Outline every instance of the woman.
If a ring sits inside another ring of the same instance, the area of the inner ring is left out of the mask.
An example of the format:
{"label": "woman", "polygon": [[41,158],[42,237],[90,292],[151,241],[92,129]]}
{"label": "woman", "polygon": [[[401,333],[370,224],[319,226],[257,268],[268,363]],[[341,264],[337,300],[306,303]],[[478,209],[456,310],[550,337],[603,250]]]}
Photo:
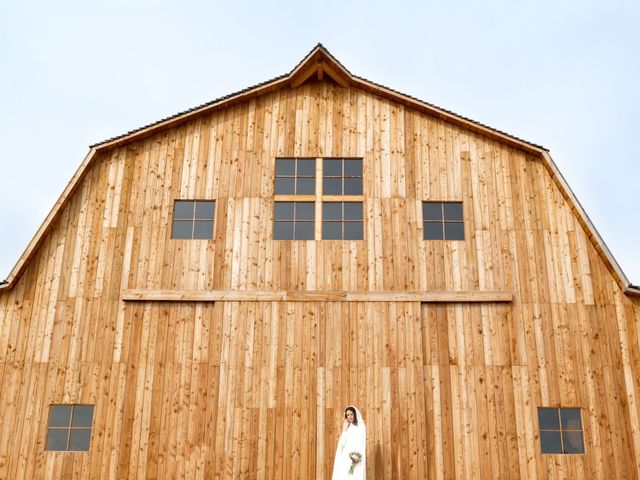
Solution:
{"label": "woman", "polygon": [[[345,410],[342,425],[342,432],[338,444],[335,457],[333,471],[332,480],[364,480],[366,477],[366,428],[361,414],[355,406],[349,405]],[[360,454],[360,460],[358,461],[358,455],[355,454]]]}

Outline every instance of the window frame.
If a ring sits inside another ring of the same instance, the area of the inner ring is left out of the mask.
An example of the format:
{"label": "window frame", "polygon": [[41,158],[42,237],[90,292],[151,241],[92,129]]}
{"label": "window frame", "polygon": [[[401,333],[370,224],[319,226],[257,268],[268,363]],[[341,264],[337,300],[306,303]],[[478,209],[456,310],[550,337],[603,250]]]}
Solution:
{"label": "window frame", "polygon": [[[464,210],[463,201],[453,201],[449,200],[445,201],[437,200],[422,200],[421,205],[421,211],[422,219],[421,224],[423,241],[465,241],[465,231]],[[437,219],[425,219],[425,205],[440,205],[440,217]],[[460,219],[447,219],[445,213],[445,205],[460,205]],[[446,225],[460,225],[462,228],[462,238],[447,238],[447,233]],[[441,238],[427,238],[427,225],[436,225],[436,224],[441,226]]]}
{"label": "window frame", "polygon": [[[171,214],[171,240],[202,240],[209,241],[215,239],[215,218],[217,211],[217,199],[190,199],[176,198],[174,200]],[[186,218],[176,218],[176,208],[178,203],[193,203],[193,215],[190,219]],[[211,236],[205,238],[195,237],[196,222],[211,222]],[[197,203],[213,203],[213,211],[212,218],[197,217]],[[177,221],[179,223],[191,223],[191,237],[176,237],[175,234]]]}
{"label": "window frame", "polygon": [[[586,447],[584,439],[584,424],[582,416],[582,407],[551,407],[545,406],[537,408],[538,418],[538,428],[540,447],[540,453],[543,455],[584,455],[586,452]],[[565,451],[565,432],[580,432],[581,438],[582,451],[571,452]],[[558,434],[560,442],[560,452],[554,452],[544,451],[545,449],[542,438],[544,432],[550,432]],[[580,428],[565,428],[563,424],[562,410],[569,411],[577,411],[580,424]],[[558,428],[542,427],[541,410],[555,410],[557,414]]]}
{"label": "window frame", "polygon": [[[341,203],[360,203],[362,207],[362,238],[350,240],[339,240],[343,241],[364,241],[366,234],[365,207],[364,195],[365,191],[364,174],[364,157],[276,157],[274,161],[273,202],[273,219],[272,239],[275,240],[275,228],[276,224],[275,213],[276,204],[282,202],[311,202],[315,203],[314,236],[312,240],[339,241],[334,239],[323,238],[323,205],[330,202]],[[300,160],[315,160],[315,194],[276,194],[276,179],[282,177],[275,174],[278,160]],[[325,160],[341,160],[341,177],[333,176],[326,178],[342,178],[342,189],[344,193],[344,178],[356,178],[361,179],[361,188],[362,194],[354,195],[344,195],[324,194],[324,164]],[[360,161],[360,170],[361,176],[350,175],[345,177],[345,160],[352,161]],[[344,237],[344,228],[342,224],[341,230]]]}
{"label": "window frame", "polygon": [[[315,235],[315,207],[314,202],[300,201],[299,202],[293,201],[274,201],[274,207],[273,211],[274,221],[274,227],[273,232],[274,240],[313,240],[313,238],[296,238],[298,230],[296,226],[298,224],[311,224],[312,228],[312,237]],[[279,224],[291,224],[292,228],[292,238],[276,238],[276,226]],[[276,212],[279,204],[292,204],[292,213],[290,218],[282,217],[276,217]],[[310,205],[312,206],[312,219],[300,218],[298,215],[298,208],[301,204]]]}
{"label": "window frame", "polygon": [[[46,432],[46,436],[44,444],[44,450],[47,452],[72,452],[76,453],[81,452],[89,452],[91,448],[91,440],[94,420],[95,408],[95,404],[50,404],[47,419]],[[72,431],[89,431],[89,439],[86,451],[85,450],[70,449]],[[83,426],[74,425],[74,412],[77,407],[91,407],[91,421],[89,426]],[[65,449],[48,449],[50,431],[62,431],[66,432],[66,442]],[[54,409],[60,407],[68,407],[70,408],[68,425],[63,426],[51,425],[54,412]]]}

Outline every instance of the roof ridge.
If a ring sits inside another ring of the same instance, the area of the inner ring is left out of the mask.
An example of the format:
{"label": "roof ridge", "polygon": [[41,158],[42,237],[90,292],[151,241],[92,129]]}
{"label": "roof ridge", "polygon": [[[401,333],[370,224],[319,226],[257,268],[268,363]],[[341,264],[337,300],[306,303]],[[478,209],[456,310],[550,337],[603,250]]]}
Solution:
{"label": "roof ridge", "polygon": [[289,72],[269,79],[214,99],[146,124],[123,133],[89,145],[90,148],[98,148],[103,145],[122,139],[128,136],[189,114],[243,94],[271,83],[286,79],[317,52],[321,52],[338,65],[353,78],[362,82],[368,83],[376,87],[384,89],[394,94],[402,96],[465,121],[476,125],[484,129],[488,129],[517,141],[525,143],[535,148],[548,151],[547,148],[475,120],[418,98],[354,74],[335,57],[322,43],[318,42]]}

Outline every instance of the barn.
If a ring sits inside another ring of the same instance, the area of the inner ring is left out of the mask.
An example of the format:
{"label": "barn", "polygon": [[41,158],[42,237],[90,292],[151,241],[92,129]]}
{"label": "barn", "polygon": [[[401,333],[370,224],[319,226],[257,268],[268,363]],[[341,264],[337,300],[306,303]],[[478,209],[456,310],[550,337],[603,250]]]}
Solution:
{"label": "barn", "polygon": [[94,145],[0,289],[0,478],[119,479],[330,479],[345,405],[354,404],[363,412],[367,431],[366,470],[368,479],[585,479],[640,478],[640,289],[629,282],[556,167],[547,149],[350,73],[323,45],[317,45],[291,72]]}

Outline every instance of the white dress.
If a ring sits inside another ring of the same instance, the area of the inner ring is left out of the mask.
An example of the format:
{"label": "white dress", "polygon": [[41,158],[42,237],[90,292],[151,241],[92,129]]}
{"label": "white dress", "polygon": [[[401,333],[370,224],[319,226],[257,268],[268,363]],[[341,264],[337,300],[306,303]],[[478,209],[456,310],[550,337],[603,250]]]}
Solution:
{"label": "white dress", "polygon": [[[346,431],[342,432],[337,446],[333,469],[332,480],[366,480],[366,427],[360,412],[355,406],[349,405],[356,410],[357,425],[350,424]],[[348,473],[352,463],[349,454],[355,452],[359,452],[362,456],[362,460],[355,465],[353,475]]]}

